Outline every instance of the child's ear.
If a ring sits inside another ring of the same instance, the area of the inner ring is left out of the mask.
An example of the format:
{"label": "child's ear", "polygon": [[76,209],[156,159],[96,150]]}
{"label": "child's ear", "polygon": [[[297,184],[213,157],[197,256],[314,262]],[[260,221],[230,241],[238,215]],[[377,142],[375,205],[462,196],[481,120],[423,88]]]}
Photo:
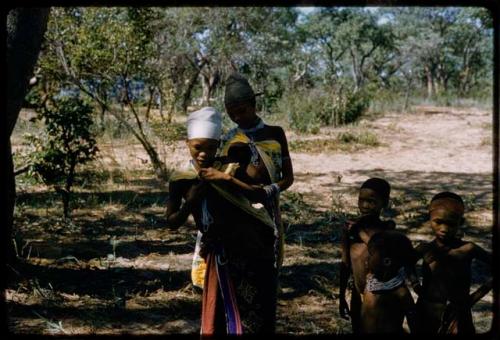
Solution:
{"label": "child's ear", "polygon": [[391,266],[392,262],[392,259],[388,257],[385,257],[383,260],[383,264],[386,268],[387,267]]}

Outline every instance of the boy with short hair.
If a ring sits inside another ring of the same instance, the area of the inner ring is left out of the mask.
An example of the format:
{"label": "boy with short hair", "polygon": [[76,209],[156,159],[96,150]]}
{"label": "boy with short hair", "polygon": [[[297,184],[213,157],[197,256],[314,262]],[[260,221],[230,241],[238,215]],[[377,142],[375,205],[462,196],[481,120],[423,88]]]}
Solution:
{"label": "boy with short hair", "polygon": [[441,192],[433,197],[429,207],[430,223],[436,237],[430,242],[423,243],[416,247],[419,258],[423,258],[422,271],[423,280],[417,304],[419,324],[418,328],[419,332],[436,334],[440,330],[444,312],[452,310],[456,316],[455,329],[456,334],[471,334],[475,333],[472,317],[471,308],[472,301],[469,294],[471,283],[471,264],[473,259],[477,259],[491,266],[492,258],[491,253],[474,243],[463,240],[457,236],[457,231],[464,221],[464,211],[465,207],[462,198],[457,194],[450,192]]}
{"label": "boy with short hair", "polygon": [[[342,232],[342,260],[340,270],[339,310],[341,317],[346,319],[350,316],[352,325],[353,333],[358,334],[361,330],[360,318],[361,316],[361,295],[365,290],[367,270],[365,264],[368,258],[368,253],[367,244],[372,236],[377,232],[395,229],[395,224],[392,220],[386,221],[381,221],[380,216],[382,209],[388,205],[390,194],[390,186],[388,182],[380,178],[370,178],[362,184],[359,192],[358,203],[358,207],[361,215],[356,222],[351,222],[346,225]],[[354,285],[352,290],[350,306],[348,306],[345,295],[349,278],[352,274]]]}
{"label": "boy with short hair", "polygon": [[405,282],[406,269],[414,263],[415,254],[410,240],[402,232],[392,231],[382,231],[373,235],[368,242],[367,279],[361,311],[361,333],[404,333],[403,322],[406,316],[411,333],[415,331],[415,321],[416,314],[414,302],[410,292]]}

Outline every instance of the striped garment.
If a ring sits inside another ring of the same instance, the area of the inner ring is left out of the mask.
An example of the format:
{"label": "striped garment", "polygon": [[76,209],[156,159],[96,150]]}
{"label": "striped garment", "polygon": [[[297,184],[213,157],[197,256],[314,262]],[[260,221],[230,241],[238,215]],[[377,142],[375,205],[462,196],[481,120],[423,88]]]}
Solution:
{"label": "striped garment", "polygon": [[391,290],[401,285],[405,282],[405,271],[402,266],[399,270],[397,275],[391,279],[387,281],[380,281],[371,273],[367,274],[366,290],[370,292],[383,291]]}

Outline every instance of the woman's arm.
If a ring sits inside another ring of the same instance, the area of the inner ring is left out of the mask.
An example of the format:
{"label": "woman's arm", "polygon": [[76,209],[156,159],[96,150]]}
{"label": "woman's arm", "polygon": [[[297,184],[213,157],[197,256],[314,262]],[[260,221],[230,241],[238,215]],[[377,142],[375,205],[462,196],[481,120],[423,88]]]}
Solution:
{"label": "woman's arm", "polygon": [[280,189],[280,191],[284,191],[288,189],[292,185],[294,181],[293,168],[292,163],[289,152],[287,140],[284,130],[280,127],[277,127],[277,138],[281,146],[282,164],[282,179],[279,181],[277,183]]}
{"label": "woman's arm", "polygon": [[200,178],[207,181],[223,181],[231,184],[238,189],[242,191],[242,193],[252,201],[259,202],[264,202],[266,195],[265,190],[260,186],[254,185],[250,185],[242,181],[231,175],[210,167],[211,168],[204,168],[200,169],[199,174]]}
{"label": "woman's arm", "polygon": [[167,202],[167,209],[166,214],[168,226],[175,228],[179,227],[186,222],[189,215],[192,211],[193,206],[200,200],[205,191],[206,184],[202,182],[198,184],[191,186],[187,192],[185,202],[181,206],[182,200],[182,187],[180,182],[170,182],[169,187],[169,198]]}

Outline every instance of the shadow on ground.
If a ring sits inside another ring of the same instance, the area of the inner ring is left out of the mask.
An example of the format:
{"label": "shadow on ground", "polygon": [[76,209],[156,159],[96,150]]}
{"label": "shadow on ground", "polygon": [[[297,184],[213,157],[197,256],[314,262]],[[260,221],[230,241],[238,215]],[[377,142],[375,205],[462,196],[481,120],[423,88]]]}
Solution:
{"label": "shadow on ground", "polygon": [[190,283],[190,271],[155,270],[147,269],[113,267],[108,269],[72,268],[64,268],[26,263],[22,263],[15,267],[21,275],[11,274],[9,278],[8,287],[14,289],[21,282],[33,289],[51,287],[52,290],[69,294],[96,296],[101,298],[108,299],[128,293],[134,294],[154,291],[161,288],[165,290],[178,290]]}

